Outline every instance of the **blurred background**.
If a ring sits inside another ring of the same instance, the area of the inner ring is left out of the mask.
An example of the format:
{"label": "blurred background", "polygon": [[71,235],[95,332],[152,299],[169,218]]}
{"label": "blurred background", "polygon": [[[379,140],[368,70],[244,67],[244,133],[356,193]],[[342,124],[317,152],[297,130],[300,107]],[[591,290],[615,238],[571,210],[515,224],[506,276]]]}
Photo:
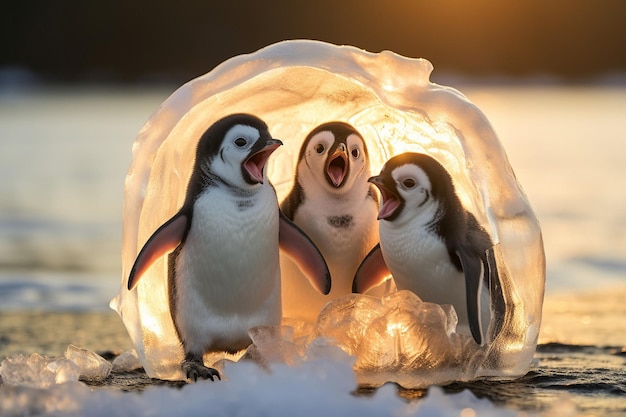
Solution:
{"label": "blurred background", "polygon": [[623,43],[626,38],[626,4],[619,0],[558,0],[546,1],[446,0],[439,1],[397,0],[384,4],[374,0],[295,2],[285,0],[257,1],[228,0],[224,1],[189,0],[182,2],[137,0],[130,2],[121,0],[93,1],[68,0],[56,1],[31,0],[24,2],[10,2],[4,5],[0,27],[2,50],[0,58],[4,82],[20,80],[69,83],[143,83],[166,82],[178,84],[202,74],[229,57],[250,52],[277,41],[296,38],[307,38],[352,45],[374,52],[389,49],[406,56],[427,58],[436,65],[435,77],[448,74],[489,80],[519,78],[576,82],[593,82],[623,77],[626,60]]}
{"label": "blurred background", "polygon": [[583,289],[626,282],[625,116],[626,110],[626,2],[619,0],[526,0],[522,1],[452,0],[428,1],[319,0],[315,2],[269,1],[210,1],[34,0],[4,4],[0,23],[0,309],[106,309],[120,282],[121,213],[124,178],[130,162],[132,141],[152,112],[180,85],[207,72],[226,59],[285,39],[307,38],[352,45],[375,53],[387,49],[406,56],[426,58],[434,64],[432,81],[458,88],[485,112],[504,145],[512,165],[542,224],[548,259],[548,290]]}

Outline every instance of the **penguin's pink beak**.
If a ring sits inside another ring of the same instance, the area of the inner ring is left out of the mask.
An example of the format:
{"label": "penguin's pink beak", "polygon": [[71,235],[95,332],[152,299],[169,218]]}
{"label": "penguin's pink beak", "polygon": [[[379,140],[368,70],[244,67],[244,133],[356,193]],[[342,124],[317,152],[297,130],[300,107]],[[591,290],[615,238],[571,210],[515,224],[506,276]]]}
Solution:
{"label": "penguin's pink beak", "polygon": [[267,141],[266,146],[246,159],[243,165],[252,180],[256,183],[264,184],[264,168],[271,154],[284,143],[277,139]]}
{"label": "penguin's pink beak", "polygon": [[326,163],[326,171],[328,178],[335,188],[339,188],[342,184],[348,172],[348,158],[345,145],[342,142],[335,150],[332,154],[328,156]]}
{"label": "penguin's pink beak", "polygon": [[368,179],[368,182],[372,183],[380,190],[382,199],[381,206],[378,215],[377,219],[380,220],[387,219],[392,216],[401,204],[401,200],[395,192],[396,191],[391,190],[385,185],[381,176],[375,176]]}

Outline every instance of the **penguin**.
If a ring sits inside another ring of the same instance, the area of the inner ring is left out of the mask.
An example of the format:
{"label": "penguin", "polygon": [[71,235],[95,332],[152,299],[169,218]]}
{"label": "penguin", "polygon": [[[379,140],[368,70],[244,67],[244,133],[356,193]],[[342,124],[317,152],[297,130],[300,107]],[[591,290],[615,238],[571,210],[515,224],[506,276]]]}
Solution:
{"label": "penguin", "polygon": [[155,231],[139,252],[128,278],[128,291],[133,290],[143,274],[156,259],[168,253],[168,280],[170,313],[184,353],[181,369],[189,380],[221,378],[218,371],[203,364],[203,355],[209,352],[222,351],[233,353],[250,346],[249,328],[260,325],[269,326],[279,325],[282,317],[279,248],[287,253],[305,271],[313,286],[322,293],[329,293],[331,283],[328,268],[319,250],[304,233],[279,211],[277,197],[273,186],[267,181],[264,169],[269,156],[283,143],[271,136],[265,123],[254,115],[234,114],[220,119],[207,129],[198,142],[194,165],[187,187],[185,201],[179,211]]}
{"label": "penguin", "polygon": [[[472,213],[463,207],[457,194],[451,177],[444,167],[432,157],[418,153],[403,153],[388,160],[378,176],[370,177],[369,181],[379,189],[382,197],[382,204],[378,213],[380,242],[364,259],[353,280],[353,292],[363,292],[391,273],[398,289],[410,290],[417,294],[423,301],[453,305],[458,315],[458,332],[471,335],[477,344],[481,345],[485,342],[488,329],[491,341],[499,331],[504,314],[504,303],[491,238]],[[491,330],[488,325],[493,322]]]}
{"label": "penguin", "polygon": [[354,275],[362,259],[378,242],[378,226],[376,220],[378,209],[378,198],[375,188],[366,181],[371,176],[367,146],[361,134],[350,124],[338,121],[332,121],[317,126],[307,135],[300,148],[293,186],[281,204],[281,210],[313,240],[327,261],[333,280],[333,286],[330,294],[324,296],[313,290],[301,273],[287,260],[281,259],[283,274],[283,316],[315,323],[320,311],[328,301],[350,293]]}

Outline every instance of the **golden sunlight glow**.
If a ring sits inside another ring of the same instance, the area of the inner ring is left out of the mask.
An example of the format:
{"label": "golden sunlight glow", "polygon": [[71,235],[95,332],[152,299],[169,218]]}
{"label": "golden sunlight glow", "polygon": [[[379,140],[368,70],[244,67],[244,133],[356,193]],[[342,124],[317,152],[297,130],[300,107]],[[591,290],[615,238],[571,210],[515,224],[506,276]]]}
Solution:
{"label": "golden sunlight glow", "polygon": [[163,337],[163,325],[157,316],[144,315],[142,318],[142,324],[146,332],[153,334],[157,339]]}
{"label": "golden sunlight glow", "polygon": [[391,335],[395,334],[396,333],[405,333],[408,331],[408,327],[406,323],[390,322],[387,325],[387,333]]}
{"label": "golden sunlight glow", "polygon": [[390,81],[392,80],[386,80],[382,85],[383,89],[389,92],[392,92],[396,90],[396,88],[392,82]]}
{"label": "golden sunlight glow", "polygon": [[474,409],[470,408],[466,408],[460,411],[460,417],[476,417],[476,413]]}

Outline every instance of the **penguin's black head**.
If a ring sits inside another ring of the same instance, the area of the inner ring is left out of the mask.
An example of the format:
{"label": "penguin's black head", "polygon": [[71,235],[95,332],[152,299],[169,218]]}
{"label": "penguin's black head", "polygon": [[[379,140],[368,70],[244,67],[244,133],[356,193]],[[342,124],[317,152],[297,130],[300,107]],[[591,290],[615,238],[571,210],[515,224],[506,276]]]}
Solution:
{"label": "penguin's black head", "polygon": [[267,126],[262,120],[255,116],[241,113],[227,116],[219,120],[209,127],[199,140],[196,151],[196,158],[194,171],[196,180],[202,182],[201,186],[217,181],[236,187],[242,188],[264,182],[264,167],[270,155],[282,142],[272,138]]}
{"label": "penguin's black head", "polygon": [[392,221],[399,217],[406,210],[411,210],[417,214],[430,203],[436,204],[439,211],[447,201],[454,201],[454,190],[452,180],[449,174],[440,163],[433,158],[424,154],[407,152],[393,157],[386,162],[378,176],[371,177],[369,181],[380,189],[382,200],[382,204],[377,218]]}
{"label": "penguin's black head", "polygon": [[201,137],[198,143],[196,151],[196,162],[208,158],[214,158],[219,152],[228,131],[237,125],[249,126],[255,129],[259,132],[259,139],[272,139],[267,126],[264,121],[253,115],[242,113],[238,113],[227,116],[217,121],[206,130]]}
{"label": "penguin's black head", "polygon": [[[319,125],[308,134],[301,147],[298,161],[305,162],[311,172],[317,177],[322,178],[331,189],[349,188],[354,178],[367,168],[368,152],[364,140],[358,131],[352,126],[344,122],[334,121]],[[296,176],[301,175],[299,168]],[[322,172],[322,175],[315,175]]]}

